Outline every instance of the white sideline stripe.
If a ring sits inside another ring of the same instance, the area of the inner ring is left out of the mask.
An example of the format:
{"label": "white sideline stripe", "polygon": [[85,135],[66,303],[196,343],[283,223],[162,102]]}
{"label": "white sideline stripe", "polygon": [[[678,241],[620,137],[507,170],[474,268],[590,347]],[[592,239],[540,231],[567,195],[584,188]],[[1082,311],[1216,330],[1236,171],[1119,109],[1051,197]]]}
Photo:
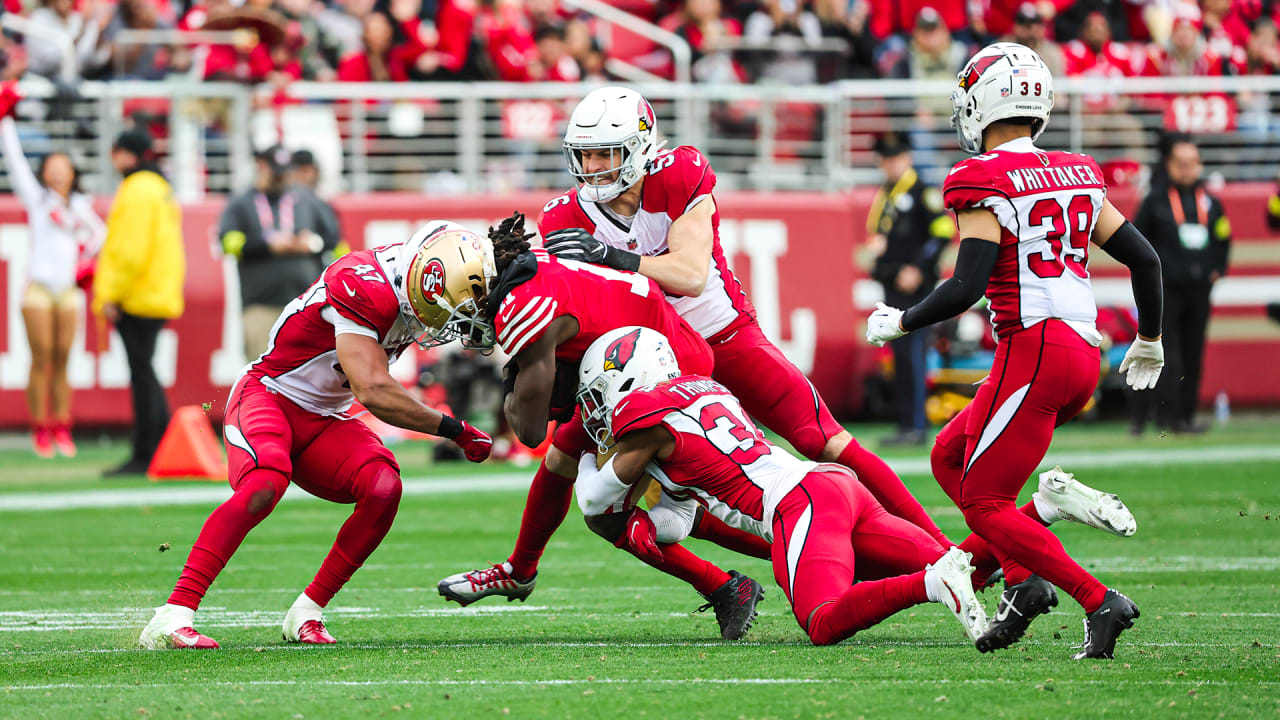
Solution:
{"label": "white sideline stripe", "polygon": [[[0,511],[31,511],[176,505],[209,505],[222,502],[231,495],[230,488],[223,484],[205,487],[165,487],[35,493],[0,494]],[[1264,461],[1280,461],[1280,446],[1240,445],[1163,449],[1092,451],[1050,451],[1041,465],[1041,471],[1059,464],[1069,472],[1101,468],[1198,463],[1219,464]],[[454,478],[406,478],[403,495],[429,495],[468,492],[502,491],[527,488],[533,473],[525,472],[496,473]],[[891,468],[901,476],[932,476],[928,458],[887,459]],[[292,487],[281,501],[316,498]]]}
{"label": "white sideline stripe", "polygon": [[[328,680],[257,680],[201,682],[200,685],[222,687],[279,686],[313,687],[330,686],[344,687],[389,686],[501,686],[649,685],[679,686],[690,685],[789,685],[864,684],[929,687],[953,685],[1028,685],[1028,680],[1006,678],[953,680],[949,679],[931,680],[827,678],[697,678],[684,679],[663,678],[585,678],[579,679],[507,680],[401,679],[350,681]],[[1160,686],[1199,686],[1270,687],[1280,685],[1280,681],[1261,680],[1236,682],[1220,680],[1192,680],[1056,679],[1046,683],[1051,685]],[[43,684],[0,686],[0,691],[32,691],[62,689],[101,689],[190,688],[192,683],[51,683]]]}

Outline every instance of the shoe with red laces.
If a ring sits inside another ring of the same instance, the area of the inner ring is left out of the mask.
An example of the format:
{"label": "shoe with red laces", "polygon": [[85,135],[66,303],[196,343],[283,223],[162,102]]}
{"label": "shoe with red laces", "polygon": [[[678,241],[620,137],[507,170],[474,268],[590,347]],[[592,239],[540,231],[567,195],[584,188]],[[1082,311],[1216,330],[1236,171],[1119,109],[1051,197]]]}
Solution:
{"label": "shoe with red laces", "polygon": [[55,454],[50,427],[42,423],[34,426],[32,432],[32,437],[33,449],[36,455],[41,458],[53,458]]}
{"label": "shoe with red laces", "polygon": [[493,595],[505,596],[509,602],[517,599],[523,601],[532,593],[536,583],[536,575],[525,581],[518,580],[511,575],[512,569],[510,563],[505,562],[486,569],[479,569],[453,575],[440,580],[437,587],[439,594],[449,600],[455,601],[464,607],[483,598]]}
{"label": "shoe with red laces", "polygon": [[60,423],[53,426],[52,440],[57,452],[64,457],[73,458],[77,456],[77,449],[72,437],[69,424],[65,423]]}
{"label": "shoe with red laces", "polygon": [[220,647],[215,640],[196,631],[191,625],[194,611],[170,605],[166,605],[156,609],[155,615],[142,632],[139,638],[139,644],[142,648],[152,650],[175,649],[216,649]]}

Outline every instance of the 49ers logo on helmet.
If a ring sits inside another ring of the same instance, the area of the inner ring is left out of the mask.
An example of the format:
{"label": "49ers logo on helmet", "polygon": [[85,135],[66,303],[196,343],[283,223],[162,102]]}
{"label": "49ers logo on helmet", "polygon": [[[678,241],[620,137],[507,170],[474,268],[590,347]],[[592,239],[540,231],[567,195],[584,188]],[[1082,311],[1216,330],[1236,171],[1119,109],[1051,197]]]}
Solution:
{"label": "49ers logo on helmet", "polygon": [[421,287],[424,298],[429,302],[436,303],[444,289],[444,280],[445,270],[441,261],[434,258],[428,262],[423,271],[421,282]]}
{"label": "49ers logo on helmet", "polygon": [[651,105],[643,98],[638,101],[639,131],[648,131],[653,129],[656,123],[653,111]]}
{"label": "49ers logo on helmet", "polygon": [[637,341],[640,334],[640,328],[639,328],[619,338],[609,345],[606,351],[602,370],[622,370],[630,361],[635,354]]}
{"label": "49ers logo on helmet", "polygon": [[960,82],[960,88],[967,90],[974,85],[985,71],[992,65],[999,60],[1004,58],[1004,55],[993,55],[977,59],[971,64],[967,72]]}

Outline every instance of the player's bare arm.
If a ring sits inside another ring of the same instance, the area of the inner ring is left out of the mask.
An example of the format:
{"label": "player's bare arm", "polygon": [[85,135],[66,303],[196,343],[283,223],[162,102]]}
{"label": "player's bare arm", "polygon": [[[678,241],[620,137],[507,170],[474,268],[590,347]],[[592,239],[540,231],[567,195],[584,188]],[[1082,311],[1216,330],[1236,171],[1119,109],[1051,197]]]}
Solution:
{"label": "player's bare arm", "polygon": [[454,441],[466,452],[468,459],[477,462],[487,458],[493,442],[487,435],[464,422],[443,414],[425,405],[406,390],[402,384],[390,375],[386,350],[375,340],[367,336],[353,333],[343,333],[336,336],[336,350],[339,363],[357,400],[376,417],[390,424],[423,433],[440,436]]}
{"label": "player's bare arm", "polygon": [[555,348],[558,344],[576,335],[578,331],[578,322],[571,317],[563,316],[552,321],[547,331],[536,341],[519,352],[515,359],[519,369],[512,392],[508,394],[504,402],[504,412],[519,441],[529,447],[535,447],[544,441],[549,417],[549,407],[556,378]]}
{"label": "player's bare arm", "polygon": [[640,257],[639,272],[653,279],[667,294],[681,296],[699,296],[706,286],[714,239],[712,219],[716,209],[714,198],[707,197],[674,221],[667,235],[669,252],[658,256]]}
{"label": "player's bare arm", "polygon": [[997,259],[1002,229],[995,215],[987,209],[972,208],[957,212],[957,222],[962,239],[953,276],[942,283],[920,302],[905,311],[879,303],[868,321],[867,338],[869,342],[881,346],[886,342],[910,332],[963,313],[981,298],[985,292]]}

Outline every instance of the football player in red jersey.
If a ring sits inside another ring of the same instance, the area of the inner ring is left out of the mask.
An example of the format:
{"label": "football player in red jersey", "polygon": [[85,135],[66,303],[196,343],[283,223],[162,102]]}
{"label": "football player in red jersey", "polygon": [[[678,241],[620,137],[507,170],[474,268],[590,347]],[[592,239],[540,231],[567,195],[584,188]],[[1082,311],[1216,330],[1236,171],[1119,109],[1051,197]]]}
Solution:
{"label": "football player in red jersey", "polygon": [[1107,587],[1068,556],[1056,536],[1014,504],[1020,489],[1047,452],[1055,427],[1074,417],[1087,403],[1098,383],[1100,335],[1095,326],[1096,308],[1087,267],[1090,240],[1130,269],[1140,328],[1119,369],[1133,389],[1153,388],[1164,364],[1161,343],[1162,288],[1159,259],[1148,242],[1108,201],[1100,169],[1088,155],[1039,150],[1033,143],[1046,126],[1053,103],[1052,75],[1036,52],[1015,43],[995,43],[976,54],[958,76],[960,87],[953,92],[953,123],[965,151],[981,154],[956,164],[944,184],[944,202],[956,213],[962,239],[954,275],[918,304],[904,311],[881,304],[868,320],[867,338],[876,345],[961,313],[985,294],[988,298],[998,340],[994,367],[971,403],[938,434],[932,456],[934,475],[962,511],[978,542],[988,542],[1003,567],[1007,586],[990,629],[976,644],[983,652],[1004,647],[1020,638],[1031,620],[1057,603],[1054,585],[1068,592],[1085,609],[1086,638],[1077,658],[1112,657],[1115,640],[1140,614],[1132,600]]}
{"label": "football player in red jersey", "polygon": [[581,186],[548,202],[538,223],[548,251],[558,256],[641,273],[655,280],[675,308],[709,343],[716,359],[713,377],[734,392],[751,415],[787,439],[801,454],[812,460],[836,462],[850,468],[889,512],[917,524],[946,547],[950,543],[888,465],[861,445],[836,421],[808,379],[764,335],[742,288],[728,266],[719,241],[719,214],[713,195],[716,177],[707,158],[690,145],[662,151],[652,107],[638,92],[622,87],[605,87],[588,94],[571,115],[563,144],[567,165]]}
{"label": "football player in red jersey", "polygon": [[429,303],[434,310],[459,297],[454,288],[474,277],[484,277],[493,260],[482,237],[447,221],[428,223],[407,242],[348,254],[328,267],[320,278],[286,307],[271,332],[267,351],[247,366],[232,389],[224,417],[232,496],[210,515],[193,546],[175,589],[139,637],[143,648],[218,648],[217,642],[193,629],[194,615],[208,589],[249,531],[271,513],[291,481],[317,497],[355,506],[315,578],[286,613],[282,631],[287,641],[315,644],[335,643],[323,624],[322,610],[381,542],[395,518],[401,493],[400,470],[393,456],[366,425],[346,413],[356,400],[381,420],[404,428],[452,439],[473,463],[487,459],[493,442],[489,436],[466,423],[425,406],[389,374],[388,367],[414,341],[430,346],[459,337],[479,343],[493,332],[460,312],[425,328],[413,310]]}
{"label": "football player in red jersey", "polygon": [[[564,519],[570,506],[578,456],[596,449],[575,410],[574,395],[578,362],[591,342],[619,325],[639,325],[660,331],[670,339],[672,351],[688,366],[709,374],[714,361],[709,347],[667,302],[655,282],[641,275],[555,257],[530,249],[523,216],[517,213],[489,232],[496,267],[489,291],[481,297],[498,345],[514,359],[508,370],[504,412],[521,442],[531,447],[544,441],[549,419],[558,421],[553,442],[532,483],[514,551],[506,562],[444,578],[437,584],[440,595],[465,605],[492,594],[523,600],[533,591],[538,559],[550,537]],[[738,639],[750,627],[762,589],[757,581],[732,571],[726,572],[674,543],[659,557],[638,555],[643,561],[688,582],[714,606],[724,639]],[[767,555],[767,546],[709,516],[699,521],[695,536],[758,555]]]}
{"label": "football player in red jersey", "polygon": [[[601,446],[616,441],[616,451],[598,471],[593,452],[582,455],[577,488],[578,502],[596,532],[660,557],[666,548],[655,543],[646,511],[628,503],[634,485],[652,474],[669,494],[691,497],[721,520],[770,542],[775,578],[792,604],[795,617],[815,645],[835,644],[903,609],[930,601],[942,603],[957,617],[972,642],[986,630],[987,617],[973,590],[968,556],[957,547],[945,551],[924,529],[888,513],[846,467],[800,460],[767,442],[736,398],[723,385],[703,375],[683,373],[663,336],[647,328],[624,327],[603,335],[587,349],[581,364],[578,398],[587,428]],[[636,349],[628,356],[614,350],[623,341]]]}

